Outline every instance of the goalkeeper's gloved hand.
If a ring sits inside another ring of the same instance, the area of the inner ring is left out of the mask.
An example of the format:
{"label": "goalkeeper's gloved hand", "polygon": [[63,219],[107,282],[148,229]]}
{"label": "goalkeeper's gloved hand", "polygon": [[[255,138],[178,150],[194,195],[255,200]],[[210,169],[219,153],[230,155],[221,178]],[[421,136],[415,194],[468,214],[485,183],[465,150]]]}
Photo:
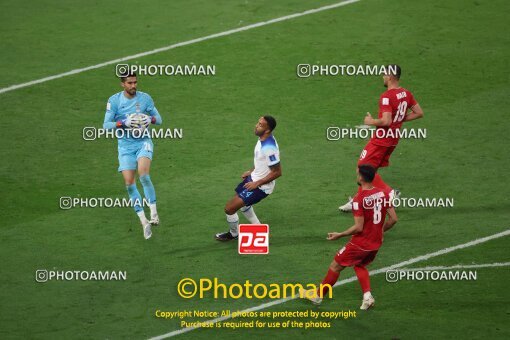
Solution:
{"label": "goalkeeper's gloved hand", "polygon": [[144,128],[148,128],[149,126],[152,122],[152,117],[147,115],[145,115],[142,119],[142,121],[141,122]]}
{"label": "goalkeeper's gloved hand", "polygon": [[124,127],[131,128],[134,121],[132,116],[130,115],[128,115],[125,119],[117,121],[117,124],[116,124],[118,128]]}

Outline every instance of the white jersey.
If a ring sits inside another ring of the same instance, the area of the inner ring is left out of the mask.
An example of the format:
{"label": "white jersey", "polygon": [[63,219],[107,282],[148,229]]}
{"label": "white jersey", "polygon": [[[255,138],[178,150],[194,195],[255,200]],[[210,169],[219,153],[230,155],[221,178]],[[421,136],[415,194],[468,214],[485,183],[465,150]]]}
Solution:
{"label": "white jersey", "polygon": [[[254,155],[254,169],[251,174],[251,177],[254,182],[259,180],[267,176],[270,172],[270,167],[276,165],[280,162],[280,158],[278,145],[272,134],[270,136],[263,141],[259,140],[255,146]],[[270,182],[259,187],[263,191],[267,194],[271,194],[273,192],[275,184],[274,180]]]}

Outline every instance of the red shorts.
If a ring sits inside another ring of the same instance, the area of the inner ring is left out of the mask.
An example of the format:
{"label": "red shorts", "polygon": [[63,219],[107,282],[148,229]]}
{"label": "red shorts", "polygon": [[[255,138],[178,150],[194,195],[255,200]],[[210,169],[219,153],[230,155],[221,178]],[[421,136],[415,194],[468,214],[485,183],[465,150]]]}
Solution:
{"label": "red shorts", "polygon": [[389,165],[389,159],[396,146],[382,146],[373,144],[370,140],[361,153],[360,157],[358,161],[358,166],[364,164],[369,164],[377,169],[380,167],[385,167]]}
{"label": "red shorts", "polygon": [[357,265],[366,266],[372,262],[375,258],[378,250],[363,250],[349,242],[343,248],[339,250],[334,259],[338,264],[344,267],[348,267]]}

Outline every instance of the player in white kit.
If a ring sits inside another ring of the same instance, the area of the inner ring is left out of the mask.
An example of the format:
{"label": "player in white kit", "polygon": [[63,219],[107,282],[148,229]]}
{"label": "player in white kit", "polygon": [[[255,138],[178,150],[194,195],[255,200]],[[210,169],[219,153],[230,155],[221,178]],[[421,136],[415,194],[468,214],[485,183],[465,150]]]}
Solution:
{"label": "player in white kit", "polygon": [[281,176],[281,171],[279,151],[278,145],[272,133],[276,126],[276,120],[271,116],[267,115],[260,118],[255,128],[255,133],[259,138],[254,151],[254,166],[251,170],[247,171],[242,174],[243,181],[235,188],[236,194],[226,205],[225,208],[226,218],[230,228],[227,232],[215,234],[215,239],[219,241],[228,241],[238,238],[238,233],[239,217],[237,213],[239,209],[251,224],[260,224],[252,206],[265,198],[273,192],[275,185],[275,179]]}

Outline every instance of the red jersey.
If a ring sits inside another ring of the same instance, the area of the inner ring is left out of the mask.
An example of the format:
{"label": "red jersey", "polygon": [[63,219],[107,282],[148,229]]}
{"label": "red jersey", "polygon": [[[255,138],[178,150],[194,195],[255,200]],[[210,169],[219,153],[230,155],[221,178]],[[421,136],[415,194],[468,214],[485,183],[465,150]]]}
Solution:
{"label": "red jersey", "polygon": [[361,233],[353,235],[350,241],[353,244],[364,250],[376,250],[380,248],[383,240],[383,227],[387,211],[390,206],[389,193],[385,193],[382,189],[374,188],[366,190],[362,190],[353,198],[352,209],[353,215],[359,217],[363,216],[364,220],[363,229]]}
{"label": "red jersey", "polygon": [[391,112],[392,121],[390,126],[384,127],[377,127],[375,134],[371,139],[371,143],[382,146],[394,146],[398,144],[399,140],[399,136],[397,131],[401,127],[406,116],[407,110],[413,107],[417,103],[412,93],[404,88],[398,87],[400,88],[388,90],[381,95],[379,101],[379,107],[378,118],[382,118],[383,112]]}

